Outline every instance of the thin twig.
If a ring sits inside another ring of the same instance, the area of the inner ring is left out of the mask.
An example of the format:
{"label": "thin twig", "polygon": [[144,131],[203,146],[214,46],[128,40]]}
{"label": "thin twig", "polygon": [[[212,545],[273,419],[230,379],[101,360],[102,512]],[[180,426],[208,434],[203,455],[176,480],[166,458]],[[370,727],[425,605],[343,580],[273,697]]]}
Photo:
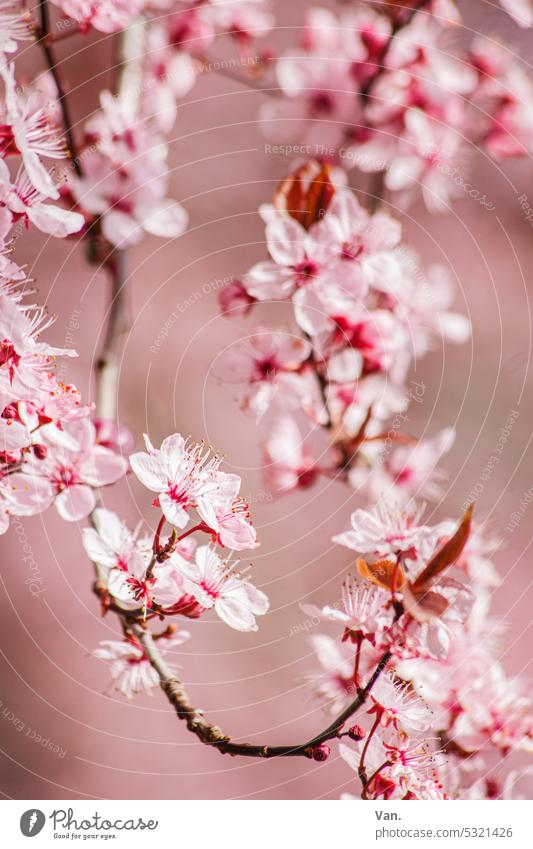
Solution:
{"label": "thin twig", "polygon": [[50,20],[49,15],[48,0],[39,0],[39,15],[40,25],[38,30],[39,44],[44,54],[48,68],[53,78],[57,91],[58,103],[61,111],[62,119],[68,150],[75,170],[78,177],[82,177],[82,170],[78,156],[73,134],[73,126],[68,102],[59,73],[54,51],[51,45]]}

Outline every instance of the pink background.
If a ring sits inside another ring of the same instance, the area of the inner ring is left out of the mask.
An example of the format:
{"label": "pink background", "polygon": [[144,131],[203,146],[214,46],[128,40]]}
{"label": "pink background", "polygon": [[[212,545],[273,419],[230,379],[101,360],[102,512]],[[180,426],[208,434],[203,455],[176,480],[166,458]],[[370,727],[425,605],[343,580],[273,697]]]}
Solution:
{"label": "pink background", "polygon": [[[255,634],[238,634],[210,616],[190,625],[193,638],[175,658],[194,702],[235,738],[260,742],[302,742],[325,725],[325,720],[310,697],[304,678],[316,667],[305,632],[293,635],[305,621],[299,601],[335,601],[351,555],[329,543],[332,534],[345,527],[356,500],[341,484],[323,483],[309,491],[274,501],[261,480],[257,429],[253,421],[239,411],[232,388],[218,386],[208,374],[214,357],[268,312],[242,323],[218,317],[216,291],[220,284],[264,257],[263,226],[256,212],[292,163],[284,156],[267,154],[255,119],[265,97],[217,74],[203,77],[181,105],[171,145],[172,193],[189,209],[191,225],[186,235],[174,243],[148,237],[130,256],[133,326],[127,342],[120,380],[120,417],[137,435],[148,428],[154,442],[174,430],[205,438],[227,455],[229,468],[241,474],[263,545],[253,557],[253,579],[270,595],[272,607]],[[62,522],[52,509],[42,517],[22,520],[18,531],[2,538],[0,692],[0,790],[10,798],[336,798],[352,784],[352,773],[335,755],[324,765],[298,759],[268,762],[229,759],[201,746],[177,720],[160,692],[129,703],[103,693],[109,682],[106,666],[88,655],[98,642],[119,635],[112,614],[102,620],[91,589],[92,573],[81,546],[80,527]],[[530,289],[533,260],[533,231],[516,198],[533,189],[530,161],[498,167],[473,151],[469,181],[497,207],[490,212],[473,200],[461,197],[447,217],[430,217],[419,203],[403,216],[407,240],[418,247],[424,259],[448,263],[460,280],[456,307],[470,315],[474,328],[472,345],[440,347],[416,367],[416,378],[427,384],[423,402],[410,408],[410,431],[432,433],[451,422],[457,426],[457,441],[445,464],[450,474],[443,507],[429,509],[428,517],[455,515],[479,479],[512,410],[520,411],[497,468],[478,499],[478,514],[489,518],[503,543],[496,559],[505,582],[495,596],[495,608],[510,628],[501,650],[509,670],[527,673],[531,657],[531,509],[512,535],[504,529],[532,482],[531,461]],[[57,344],[71,343],[81,356],[68,364],[68,376],[90,397],[91,369],[99,346],[106,301],[107,279],[84,265],[83,252],[74,242],[49,241],[34,230],[16,245],[16,256],[36,277],[40,297],[59,318],[50,335]],[[62,71],[76,97],[75,116],[80,119],[96,107],[96,88],[107,82],[104,71],[85,84],[89,69],[106,68],[109,41],[77,37],[61,45]],[[152,521],[149,494],[131,478],[104,493],[105,503],[133,522],[142,514]],[[469,25],[511,39],[523,48],[532,40],[487,3],[469,3]],[[267,42],[280,46],[290,43],[307,3],[276,4],[280,29]],[[157,355],[149,350],[172,311],[179,317]],[[35,599],[25,583],[31,574],[28,545],[43,592]],[[67,752],[63,758],[38,744],[29,728]],[[282,321],[289,322],[289,312],[277,310]]]}

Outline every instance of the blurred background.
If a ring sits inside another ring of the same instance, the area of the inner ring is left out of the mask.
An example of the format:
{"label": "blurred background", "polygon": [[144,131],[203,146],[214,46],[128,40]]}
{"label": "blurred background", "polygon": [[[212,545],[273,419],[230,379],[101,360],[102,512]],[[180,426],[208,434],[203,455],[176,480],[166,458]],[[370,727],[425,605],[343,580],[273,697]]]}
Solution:
{"label": "blurred background", "polygon": [[[234,738],[258,742],[289,743],[305,740],[324,726],[324,718],[309,693],[305,678],[316,668],[299,602],[333,602],[351,558],[349,551],[330,544],[331,536],[346,527],[356,499],[343,485],[324,481],[311,490],[275,500],[261,479],[261,460],[256,423],[239,410],[234,387],[220,386],[209,371],[216,355],[268,314],[259,312],[245,321],[225,319],[218,314],[217,295],[222,285],[265,257],[264,227],[256,212],[291,166],[288,157],[267,153],[256,119],[266,96],[218,73],[203,76],[180,106],[171,147],[171,192],[190,212],[190,229],[176,242],[148,238],[128,257],[133,325],[127,339],[120,377],[120,420],[132,429],[139,447],[142,432],[148,430],[154,443],[175,430],[208,440],[227,456],[227,468],[241,474],[262,545],[253,555],[253,579],[271,598],[271,611],[254,634],[236,633],[210,615],[186,625],[194,637],[172,661],[179,665],[193,702]],[[352,788],[352,773],[335,753],[325,765],[299,759],[268,762],[223,757],[201,746],[181,725],[159,691],[129,703],[105,692],[110,680],[107,667],[89,655],[102,639],[120,638],[114,616],[102,618],[91,590],[92,569],[83,552],[79,526],[63,522],[52,509],[40,517],[18,521],[16,531],[1,538],[2,562],[0,596],[0,790],[8,798],[335,798]],[[449,475],[442,504],[429,508],[428,520],[456,515],[479,480],[511,413],[518,412],[495,472],[478,487],[478,510],[502,542],[495,560],[504,582],[494,595],[494,610],[509,625],[502,651],[507,668],[514,673],[531,674],[531,507],[512,533],[505,528],[533,483],[530,440],[533,409],[530,368],[533,231],[516,198],[524,192],[533,197],[532,164],[528,160],[499,166],[474,153],[469,164],[470,181],[495,207],[489,210],[474,200],[460,198],[447,217],[431,217],[420,204],[401,214],[406,240],[419,250],[424,260],[447,263],[459,282],[455,308],[468,314],[473,324],[472,344],[439,348],[418,364],[412,377],[427,384],[422,403],[409,408],[409,431],[428,435],[451,423],[457,428],[457,443],[443,462]],[[64,374],[93,400],[92,368],[99,349],[108,296],[107,276],[87,266],[77,243],[46,238],[34,229],[16,244],[16,259],[36,278],[39,300],[59,317],[48,335],[53,344],[73,346],[80,354]],[[97,89],[109,84],[110,39],[76,36],[57,48],[78,125],[97,107]],[[490,3],[463,1],[464,28],[450,37],[462,40],[479,31],[498,35],[526,57],[532,38]],[[103,494],[105,503],[134,524],[141,515],[152,521],[149,494],[131,476]],[[295,40],[307,2],[273,3],[279,26],[266,42],[278,51]],[[364,202],[365,183],[353,172],[349,178]],[[175,316],[167,338],[156,345],[168,316]],[[41,59],[34,50],[26,59],[29,73]],[[38,582],[39,595],[30,594],[28,578]],[[290,313],[278,311],[277,317],[288,323]]]}

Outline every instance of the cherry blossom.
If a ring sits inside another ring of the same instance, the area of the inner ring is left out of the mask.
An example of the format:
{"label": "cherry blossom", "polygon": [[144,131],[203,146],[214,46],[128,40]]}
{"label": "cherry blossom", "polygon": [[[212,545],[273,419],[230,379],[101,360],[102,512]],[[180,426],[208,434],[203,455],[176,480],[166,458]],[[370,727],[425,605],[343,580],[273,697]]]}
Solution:
{"label": "cherry blossom", "polygon": [[[450,42],[448,28],[461,20],[455,2],[359,4],[339,11],[310,7],[295,42],[279,56],[251,45],[276,24],[267,0],[209,0],[177,4],[161,0],[53,0],[70,21],[49,32],[47,4],[42,4],[38,29],[23,4],[0,0],[0,534],[14,518],[35,516],[53,505],[66,521],[86,520],[79,539],[96,572],[94,587],[104,613],[117,615],[123,639],[104,640],[92,654],[110,664],[112,683],[126,698],[161,687],[188,729],[220,752],[243,753],[192,704],[174,665],[166,667],[165,654],[189,638],[170,618],[200,619],[211,610],[234,631],[255,632],[270,603],[232,554],[259,545],[239,476],[223,470],[220,454],[177,433],[130,455],[134,437],[124,425],[101,415],[101,391],[117,392],[104,352],[97,378],[97,416],[56,360],[77,355],[45,341],[53,319],[33,299],[33,283],[19,263],[17,240],[31,224],[55,238],[77,235],[88,243],[91,262],[102,262],[116,294],[123,253],[149,234],[174,240],[187,228],[187,212],[168,195],[170,141],[180,98],[188,94],[198,76],[217,68],[211,50],[217,36],[230,36],[244,81],[275,93],[261,109],[260,125],[269,139],[303,144],[298,153],[317,157],[298,161],[258,211],[265,225],[265,247],[249,270],[220,292],[221,313],[236,318],[260,315],[218,359],[212,373],[240,390],[241,406],[255,416],[267,490],[305,499],[304,490],[321,480],[325,494],[347,484],[349,500],[332,540],[352,570],[325,604],[302,604],[307,628],[320,622],[329,633],[310,637],[321,671],[303,676],[331,716],[325,733],[289,751],[322,763],[338,736],[341,756],[355,774],[363,800],[521,798],[531,777],[529,767],[492,770],[494,757],[533,753],[533,704],[527,682],[507,675],[501,660],[512,644],[490,608],[492,591],[502,582],[492,559],[500,541],[465,509],[462,519],[423,523],[423,501],[443,496],[441,459],[454,442],[452,427],[422,440],[405,428],[410,404],[424,404],[425,385],[418,380],[418,359],[444,342],[463,344],[470,338],[470,320],[455,308],[456,280],[448,267],[425,265],[403,238],[400,220],[388,210],[409,205],[420,194],[430,212],[446,212],[456,198],[470,193],[465,179],[476,149],[499,162],[533,152],[533,80],[505,43],[477,37],[461,45]],[[54,53],[56,40],[93,29],[108,34],[125,31],[118,90],[100,92],[100,107],[79,128],[70,124],[69,99]],[[131,526],[100,501],[99,488],[118,482],[129,469],[154,496],[155,521]],[[51,71],[19,84],[18,44],[35,38]],[[502,0],[501,5],[521,27],[533,25],[532,0]],[[353,192],[346,171],[376,175]],[[266,757],[270,746],[249,744],[245,751]],[[71,158],[60,173],[46,161]],[[266,311],[276,312],[276,329],[263,322]],[[117,339],[112,319],[106,337]]]}
{"label": "cherry blossom", "polygon": [[282,404],[292,397],[295,405],[302,401],[310,407],[317,402],[312,396],[309,382],[302,373],[304,364],[311,355],[311,344],[298,335],[282,331],[272,331],[268,328],[260,326],[238,346],[233,347],[223,353],[215,366],[215,373],[220,380],[226,383],[237,383],[246,386],[243,408],[251,410],[259,419],[275,400]]}
{"label": "cherry blossom", "polygon": [[113,484],[127,472],[127,461],[108,449],[96,443],[96,433],[94,425],[86,418],[68,424],[67,429],[76,442],[76,448],[49,445],[45,458],[39,459],[33,456],[28,460],[28,473],[38,478],[44,478],[53,488],[55,506],[61,517],[68,521],[78,521],[89,515],[96,505],[96,495],[93,488]]}
{"label": "cherry blossom", "polygon": [[273,425],[269,437],[263,445],[265,483],[276,492],[287,492],[294,489],[301,488],[306,489],[314,483],[319,471],[308,448],[304,444],[301,434],[296,423],[292,417],[284,416],[279,416]]}
{"label": "cherry blossom", "polygon": [[34,108],[31,97],[25,102],[18,96],[13,64],[6,66],[0,62],[0,75],[4,83],[5,95],[4,115],[0,117],[1,127],[1,149],[8,154],[12,152],[20,155],[26,172],[35,190],[43,196],[55,199],[59,198],[59,192],[48,172],[41,161],[41,157],[63,159],[66,155],[66,149],[55,127],[51,125],[43,108]]}
{"label": "cherry blossom", "polygon": [[[159,685],[159,678],[156,672],[150,664],[142,647],[135,639],[127,639],[122,641],[106,640],[100,642],[100,647],[93,651],[93,656],[110,664],[112,683],[115,689],[128,699],[132,699],[134,695],[141,693],[152,695],[152,690]],[[163,654],[183,644],[190,636],[187,631],[177,631],[171,639],[165,639],[161,647]]]}
{"label": "cherry blossom", "polygon": [[43,232],[57,238],[63,238],[73,233],[77,233],[83,226],[84,218],[80,213],[62,208],[56,205],[46,202],[46,197],[37,190],[24,170],[20,169],[15,178],[15,182],[11,183],[9,172],[5,162],[0,159],[0,209],[4,208],[10,216],[12,224],[21,219],[26,222],[30,222]]}
{"label": "cherry blossom", "polygon": [[0,5],[0,54],[11,54],[16,52],[18,46],[18,42],[30,40],[29,18],[19,7],[18,3],[14,0],[1,0]]}
{"label": "cherry blossom", "polygon": [[64,14],[77,21],[82,31],[86,30],[92,27],[106,33],[111,33],[124,28],[146,5],[145,0],[52,0],[56,5],[60,7]]}
{"label": "cherry blossom", "polygon": [[410,735],[427,730],[430,726],[431,716],[428,708],[420,697],[417,697],[410,692],[408,685],[397,685],[389,676],[383,675],[376,683],[372,690],[370,698],[372,706],[368,712],[379,718],[380,725],[384,728],[393,726],[397,731],[404,732]]}
{"label": "cherry blossom", "polygon": [[409,505],[415,499],[437,499],[442,491],[442,485],[445,475],[437,465],[443,454],[450,450],[456,434],[452,428],[446,428],[436,436],[409,446],[399,445],[384,454],[382,462],[369,470],[359,466],[351,470],[350,477],[353,487],[367,486],[374,499],[384,498],[394,504]]}
{"label": "cherry blossom", "polygon": [[254,617],[266,614],[269,605],[267,597],[239,574],[235,569],[235,565],[224,563],[210,546],[202,546],[197,549],[194,561],[183,564],[181,570],[185,578],[185,589],[206,609],[212,608],[224,623],[239,631],[254,631],[258,628]]}
{"label": "cherry blossom", "polygon": [[349,653],[345,650],[345,644],[326,635],[321,634],[310,637],[312,647],[323,670],[310,677],[310,682],[314,692],[321,702],[327,706],[328,712],[334,715],[344,708],[349,698],[353,699],[356,687],[353,676],[353,664]]}
{"label": "cherry blossom", "polygon": [[219,502],[222,488],[226,493],[228,485],[231,489],[236,482],[240,483],[238,476],[225,474],[219,471],[222,458],[199,444],[186,442],[180,434],[174,434],[164,439],[159,450],[154,447],[145,433],[144,440],[147,451],[134,454],[130,456],[131,469],[145,487],[158,494],[156,500],[169,523],[179,528],[185,527],[189,520],[189,510],[194,507],[208,527],[217,533],[219,528],[215,506]]}
{"label": "cherry blossom", "polygon": [[144,560],[147,552],[142,550],[136,534],[131,532],[123,522],[110,510],[103,508],[96,508],[92,514],[92,527],[83,529],[83,544],[89,558],[102,567],[109,569],[130,570],[130,562],[141,560],[144,567]]}
{"label": "cherry blossom", "polygon": [[382,591],[360,581],[354,580],[352,576],[348,576],[343,583],[341,596],[342,604],[338,607],[326,606],[321,609],[315,605],[301,604],[301,608],[307,615],[318,618],[322,621],[327,621],[339,623],[344,627],[344,639],[360,636],[373,642],[390,623],[391,619],[385,608],[386,595]]}
{"label": "cherry blossom", "polygon": [[377,559],[400,556],[415,562],[419,559],[426,559],[434,550],[439,540],[455,531],[456,523],[444,522],[432,527],[418,524],[424,507],[412,513],[403,510],[386,502],[380,501],[372,510],[357,509],[351,516],[351,529],[333,537],[333,541],[364,555],[370,555]]}

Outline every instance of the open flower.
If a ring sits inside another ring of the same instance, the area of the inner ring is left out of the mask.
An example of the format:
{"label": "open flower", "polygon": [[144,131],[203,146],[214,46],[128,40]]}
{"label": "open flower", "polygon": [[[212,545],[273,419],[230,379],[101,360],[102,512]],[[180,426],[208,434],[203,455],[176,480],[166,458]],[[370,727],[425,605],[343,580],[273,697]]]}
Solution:
{"label": "open flower", "polygon": [[373,642],[390,622],[391,618],[385,607],[388,600],[384,592],[349,576],[345,580],[342,587],[341,603],[337,608],[329,605],[319,609],[316,605],[304,604],[300,605],[302,610],[309,616],[317,617],[322,621],[334,622],[344,625],[345,633],[344,639],[358,637],[365,638]]}
{"label": "open flower", "polygon": [[136,533],[132,533],[113,511],[103,508],[96,508],[93,512],[92,517],[93,527],[83,529],[83,544],[88,557],[94,562],[108,570],[117,569],[124,571],[129,571],[133,561],[140,560],[144,568],[144,559],[141,553]]}
{"label": "open flower", "polygon": [[47,234],[57,238],[63,238],[80,230],[84,224],[84,217],[77,212],[67,210],[51,203],[46,203],[46,196],[36,189],[25,170],[20,169],[12,185],[7,165],[0,158],[0,209],[4,208],[11,216],[12,222],[22,220],[33,223],[38,229]]}
{"label": "open flower", "polygon": [[305,445],[302,436],[294,419],[287,415],[280,415],[276,419],[271,428],[270,436],[263,446],[264,462],[264,474],[267,485],[277,492],[286,492],[299,488],[306,489],[314,483],[318,474],[318,469],[309,450]]}
{"label": "open flower", "polygon": [[[33,104],[31,96],[26,102],[18,95],[13,64],[6,65],[0,61],[0,72],[5,88],[5,115],[0,120],[3,128],[0,137],[0,149],[4,148],[20,155],[29,178],[35,190],[44,196],[55,199],[59,198],[59,192],[41,161],[42,157],[61,159],[66,157],[66,147],[59,135],[57,128],[51,124],[45,110]],[[6,128],[10,129],[10,137],[6,136]]]}
{"label": "open flower", "polygon": [[[160,679],[156,670],[152,667],[142,646],[139,642],[133,639],[127,639],[122,641],[106,640],[100,642],[100,647],[92,652],[93,656],[110,664],[112,682],[115,689],[129,700],[135,695],[143,692],[151,695],[154,688],[159,687]],[[164,656],[172,648],[182,645],[190,636],[187,631],[179,631],[174,634],[172,639],[166,638],[160,642],[158,647]]]}
{"label": "open flower", "polygon": [[147,452],[139,452],[130,456],[131,468],[140,481],[150,490],[158,494],[156,501],[169,523],[179,528],[183,528],[188,524],[190,508],[195,508],[209,529],[219,532],[215,503],[219,502],[222,488],[226,488],[233,478],[240,484],[240,478],[219,472],[219,468],[222,458],[200,444],[186,442],[180,434],[174,434],[164,439],[159,450],[154,447],[145,433],[144,438]]}
{"label": "open flower", "polygon": [[123,458],[106,448],[97,444],[94,425],[86,418],[68,424],[68,432],[75,439],[76,448],[67,448],[63,446],[49,445],[45,458],[41,459],[34,456],[28,462],[28,470],[34,475],[47,481],[53,488],[55,506],[62,518],[68,521],[78,521],[90,514],[96,506],[95,488],[114,483],[127,472],[127,461]]}
{"label": "open flower", "polygon": [[252,585],[236,571],[235,566],[223,562],[210,546],[202,546],[197,549],[194,561],[182,564],[181,571],[185,578],[185,588],[205,609],[213,608],[221,620],[234,629],[242,631],[254,631],[258,628],[254,617],[267,613],[269,604],[266,595]]}
{"label": "open flower", "polygon": [[379,558],[402,555],[412,560],[428,557],[433,552],[438,541],[455,530],[455,523],[444,522],[432,527],[419,524],[423,506],[413,513],[384,502],[380,502],[370,510],[358,509],[351,514],[351,529],[333,537],[333,541],[349,548],[363,555]]}
{"label": "open flower", "polygon": [[428,707],[423,700],[411,691],[409,684],[396,684],[389,675],[382,675],[371,690],[370,697],[372,706],[368,712],[375,715],[383,728],[392,727],[397,731],[411,735],[428,729],[431,721],[431,715]]}
{"label": "open flower", "polygon": [[311,676],[310,681],[312,687],[317,696],[327,707],[330,714],[335,715],[345,707],[348,699],[353,699],[356,691],[356,685],[354,681],[353,658],[345,651],[346,645],[324,634],[320,634],[310,637],[311,644],[321,666],[322,670]]}

